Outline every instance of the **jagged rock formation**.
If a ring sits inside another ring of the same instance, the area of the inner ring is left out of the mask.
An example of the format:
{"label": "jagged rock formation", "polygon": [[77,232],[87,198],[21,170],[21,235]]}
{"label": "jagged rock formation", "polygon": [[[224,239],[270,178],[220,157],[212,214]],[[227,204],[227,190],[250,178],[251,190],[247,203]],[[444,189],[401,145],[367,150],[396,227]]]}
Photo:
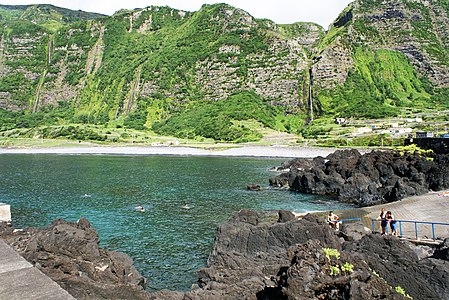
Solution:
{"label": "jagged rock formation", "polygon": [[148,295],[144,292],[145,280],[134,267],[131,259],[123,253],[112,251],[107,251],[99,247],[99,239],[96,231],[84,217],[76,223],[56,219],[48,228],[28,228],[18,231],[6,226],[0,227],[0,237],[5,241],[27,260],[55,281],[77,299],[148,299]]}
{"label": "jagged rock formation", "polygon": [[26,258],[79,299],[268,299],[404,299],[397,291],[399,287],[415,299],[449,299],[447,292],[449,282],[448,239],[436,249],[424,251],[395,237],[384,237],[373,235],[361,224],[344,224],[340,233],[333,230],[326,223],[314,216],[308,215],[299,221],[287,212],[259,212],[243,210],[218,228],[213,250],[209,258],[207,267],[198,272],[198,283],[188,292],[164,291],[145,293],[142,289],[142,278],[132,266],[128,257],[122,254],[108,252],[98,247],[98,238],[95,231],[84,218],[76,224],[58,220],[46,229],[27,229],[17,232],[6,226],[0,227],[0,236]]}
{"label": "jagged rock formation", "polygon": [[[415,299],[449,299],[445,292],[448,284],[449,265],[447,260],[428,257],[419,259],[415,252],[420,248],[403,242],[396,238],[383,237],[358,230],[358,226],[343,226],[341,238],[323,222],[309,215],[300,220],[288,221],[284,223],[276,222],[276,216],[247,211],[242,211],[227,223],[221,226],[217,234],[214,249],[208,261],[208,267],[199,271],[199,285],[186,293],[164,291],[151,294],[152,299],[317,299],[405,299],[396,290],[398,286]],[[337,256],[327,255],[324,248],[333,249]]]}
{"label": "jagged rock formation", "polygon": [[433,161],[417,154],[406,153],[402,156],[399,152],[391,151],[374,151],[362,155],[356,150],[339,150],[325,158],[317,157],[312,160],[304,159],[295,159],[284,164],[281,168],[290,171],[269,179],[272,186],[286,186],[298,192],[333,196],[340,201],[353,203],[362,206],[366,206],[395,201],[410,196],[424,194],[430,190],[441,190],[449,188],[449,181],[446,175],[448,171],[448,155],[437,155]]}

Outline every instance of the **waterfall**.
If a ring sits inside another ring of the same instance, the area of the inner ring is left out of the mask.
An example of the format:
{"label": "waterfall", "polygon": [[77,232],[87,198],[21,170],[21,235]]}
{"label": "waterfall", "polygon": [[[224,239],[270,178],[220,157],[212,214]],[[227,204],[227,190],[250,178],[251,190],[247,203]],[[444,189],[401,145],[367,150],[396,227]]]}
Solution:
{"label": "waterfall", "polygon": [[321,56],[313,56],[310,63],[309,68],[309,84],[308,97],[310,112],[310,121],[311,123],[314,119],[313,104],[313,66],[317,64],[320,60],[323,57]]}
{"label": "waterfall", "polygon": [[38,111],[38,107],[40,98],[40,93],[42,86],[44,83],[47,72],[47,70],[46,69],[42,75],[42,76],[39,80],[39,82],[36,90],[36,94],[33,107],[33,113],[35,113]]}
{"label": "waterfall", "polygon": [[312,65],[309,69],[309,91],[308,95],[309,99],[310,115],[310,122],[312,122],[314,118],[313,111],[313,97],[312,93],[313,77],[313,69]]}

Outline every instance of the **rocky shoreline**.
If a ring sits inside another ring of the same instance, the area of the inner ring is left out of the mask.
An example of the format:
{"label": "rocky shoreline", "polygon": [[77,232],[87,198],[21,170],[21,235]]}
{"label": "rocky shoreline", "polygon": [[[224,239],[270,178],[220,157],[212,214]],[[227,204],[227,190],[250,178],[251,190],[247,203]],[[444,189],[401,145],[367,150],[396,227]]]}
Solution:
{"label": "rocky shoreline", "polygon": [[[408,295],[414,299],[449,299],[449,238],[440,247],[417,246],[394,237],[384,237],[372,233],[360,223],[343,224],[341,231],[334,231],[319,216],[307,215],[298,220],[290,211],[262,212],[242,210],[217,229],[214,245],[205,268],[198,271],[198,280],[188,292],[163,290],[151,293],[145,291],[145,279],[135,268],[131,259],[125,254],[100,248],[98,233],[85,218],[74,222],[56,220],[46,228],[28,228],[17,230],[4,224],[0,228],[0,237],[26,259],[78,299],[187,299],[192,300],[225,299],[403,299]],[[425,193],[430,189],[443,189],[449,187],[449,156],[438,155],[430,159],[415,154],[375,151],[363,155],[355,150],[341,150],[324,157],[309,159],[296,159],[283,164],[281,168],[288,171],[269,180],[272,185],[287,186],[295,191],[334,195],[340,201],[354,200],[358,205],[363,206],[397,200],[407,196]]]}
{"label": "rocky shoreline", "polygon": [[278,169],[287,171],[279,175],[269,179],[270,185],[278,187],[287,187],[292,190],[303,193],[333,196],[337,201],[352,203],[361,207],[396,201],[411,196],[424,194],[432,190],[437,191],[449,188],[449,154],[439,154],[431,156],[422,156],[416,153],[401,153],[397,151],[374,151],[362,154],[354,150],[339,150],[324,157],[317,157],[312,159],[298,158],[285,163]]}
{"label": "rocky shoreline", "polygon": [[1,227],[0,237],[17,250],[24,257],[78,299],[284,299],[405,299],[397,292],[402,290],[415,299],[449,299],[449,239],[436,248],[419,247],[394,237],[383,237],[378,234],[373,234],[361,224],[345,224],[340,232],[336,232],[316,216],[308,215],[298,220],[290,211],[260,212],[242,210],[218,228],[213,250],[209,257],[206,267],[198,271],[198,281],[189,292],[163,291],[148,293],[144,291],[145,280],[132,265],[132,261],[127,255],[108,251],[98,246],[98,236],[87,220],[82,219],[75,223],[56,219],[48,228],[15,230],[7,226]]}

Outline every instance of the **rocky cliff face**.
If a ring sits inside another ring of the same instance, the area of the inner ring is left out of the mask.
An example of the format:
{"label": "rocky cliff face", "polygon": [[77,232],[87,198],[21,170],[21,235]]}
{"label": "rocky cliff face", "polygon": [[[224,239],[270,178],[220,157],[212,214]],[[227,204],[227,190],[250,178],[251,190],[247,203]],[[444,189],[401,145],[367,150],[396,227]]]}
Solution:
{"label": "rocky cliff face", "polygon": [[[355,41],[363,41],[370,40],[373,46],[402,52],[416,68],[421,76],[426,76],[438,87],[447,87],[449,83],[447,66],[449,61],[448,52],[449,17],[448,8],[445,3],[438,1],[425,1],[365,1],[355,2],[354,11],[358,13],[355,22],[363,23],[371,32],[383,33],[376,35],[363,34],[359,32],[351,31],[355,36]],[[378,3],[383,5],[375,5]]]}
{"label": "rocky cliff face", "polygon": [[[26,110],[35,111],[46,104],[57,105],[58,101],[67,101],[75,97],[74,87],[62,84],[61,79],[47,88],[46,80],[53,80],[56,76],[52,71],[52,55],[55,51],[54,42],[54,32],[66,26],[70,26],[76,22],[100,18],[104,15],[79,11],[74,11],[49,5],[0,5],[0,108],[11,110]],[[67,66],[63,66],[63,70],[67,70]]]}
{"label": "rocky cliff face", "polygon": [[[314,43],[323,31],[319,26],[308,24],[301,28],[301,35],[288,38],[271,22],[257,20],[244,11],[224,5],[206,7],[194,14],[162,7],[152,7],[132,12],[123,11],[110,18],[70,26],[53,33],[43,30],[30,34],[29,30],[8,33],[4,27],[2,39],[3,77],[23,77],[23,94],[6,92],[1,95],[2,108],[11,109],[27,109],[33,104],[38,109],[47,105],[57,105],[58,101],[76,100],[82,104],[91,105],[94,97],[99,99],[99,109],[108,109],[112,117],[137,109],[138,99],[149,99],[159,94],[179,102],[192,97],[192,93],[199,93],[203,99],[216,100],[225,98],[237,90],[253,90],[278,104],[300,106],[302,99],[298,95],[304,80],[302,72],[307,66],[307,55],[304,48],[307,44]],[[155,65],[152,57],[161,56],[174,62],[165,63],[161,60]],[[180,61],[174,56],[182,47],[186,51]],[[194,49],[204,43],[215,43],[206,49]],[[109,105],[104,105],[104,98],[116,97]],[[24,65],[25,59],[32,61],[33,66]],[[122,68],[127,68],[115,74],[110,73]],[[104,84],[113,85],[110,91]],[[176,27],[185,26],[185,31]],[[130,49],[136,45],[141,49]],[[172,38],[168,43],[162,40]],[[178,47],[173,52],[171,47]],[[11,65],[19,67],[14,70]]]}
{"label": "rocky cliff face", "polygon": [[335,35],[330,37],[332,42],[322,49],[322,58],[315,68],[315,72],[321,85],[325,87],[344,83],[349,68],[353,67],[352,59],[354,47],[367,47],[373,50],[380,49],[387,49],[403,53],[421,76],[429,78],[436,87],[447,87],[449,83],[447,74],[449,59],[448,34],[449,30],[448,25],[449,17],[447,5],[440,1],[364,0],[359,0],[352,3],[336,20],[328,32]]}
{"label": "rocky cliff face", "polygon": [[[53,27],[44,16],[45,10],[34,13],[30,8],[26,11],[29,18],[18,22],[14,7],[2,7],[0,51],[0,107],[9,110],[28,110],[34,112],[68,103],[77,107],[76,120],[102,123],[136,113],[142,114],[147,126],[182,110],[187,103],[199,100],[216,101],[224,99],[237,91],[252,90],[274,106],[284,107],[287,114],[307,114],[311,105],[315,113],[337,113],[335,107],[347,101],[378,103],[388,108],[406,106],[425,105],[432,96],[430,87],[425,88],[420,78],[426,78],[434,88],[449,87],[448,66],[448,9],[444,1],[372,0],[357,0],[345,9],[326,33],[319,25],[308,23],[279,25],[267,20],[257,20],[243,10],[226,5],[206,5],[194,13],[176,10],[166,7],[153,7],[132,11],[121,11],[110,17],[99,18],[91,16],[89,20],[73,23],[73,18]],[[360,99],[353,91],[366,88],[374,90],[372,98]],[[393,69],[399,69],[403,77],[384,67],[394,63]],[[403,55],[405,59],[399,61],[396,55]],[[379,83],[378,77],[386,80]],[[405,75],[401,68],[407,69]]]}

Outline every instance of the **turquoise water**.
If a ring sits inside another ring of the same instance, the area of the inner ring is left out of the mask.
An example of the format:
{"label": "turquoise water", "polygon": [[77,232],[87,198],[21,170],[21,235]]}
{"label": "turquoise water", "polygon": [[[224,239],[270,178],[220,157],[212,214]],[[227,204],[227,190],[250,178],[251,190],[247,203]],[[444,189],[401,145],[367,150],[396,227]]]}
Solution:
{"label": "turquoise water", "polygon": [[[239,209],[271,210],[284,209],[300,212],[346,208],[345,206],[321,197],[305,195],[283,190],[268,189],[268,179],[275,174],[267,170],[282,163],[283,159],[203,157],[141,156],[58,155],[5,155],[0,155],[0,201],[11,205],[14,227],[44,227],[57,218],[75,221],[85,216],[98,231],[101,245],[111,250],[119,250],[131,256],[138,270],[148,279],[148,290],[170,289],[187,290],[196,281],[196,271],[204,266],[212,246],[216,228]],[[267,188],[259,192],[246,191],[247,183],[257,183]],[[138,204],[146,208],[144,213],[135,210]],[[192,208],[187,210],[180,208],[186,201]]]}

